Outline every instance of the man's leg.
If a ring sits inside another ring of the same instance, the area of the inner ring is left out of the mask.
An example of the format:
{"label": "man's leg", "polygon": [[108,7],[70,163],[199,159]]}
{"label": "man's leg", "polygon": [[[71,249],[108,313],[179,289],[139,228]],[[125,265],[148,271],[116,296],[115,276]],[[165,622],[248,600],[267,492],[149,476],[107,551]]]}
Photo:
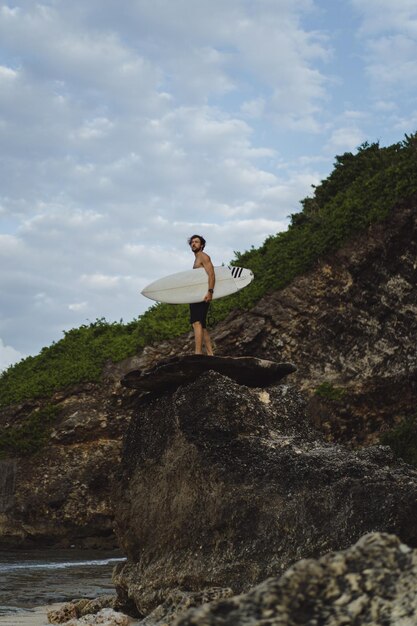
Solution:
{"label": "man's leg", "polygon": [[213,356],[213,352],[210,335],[207,329],[203,329],[203,337],[207,355],[212,356]]}
{"label": "man's leg", "polygon": [[195,322],[191,325],[193,325],[195,342],[195,354],[202,354],[203,334],[203,330],[201,322]]}

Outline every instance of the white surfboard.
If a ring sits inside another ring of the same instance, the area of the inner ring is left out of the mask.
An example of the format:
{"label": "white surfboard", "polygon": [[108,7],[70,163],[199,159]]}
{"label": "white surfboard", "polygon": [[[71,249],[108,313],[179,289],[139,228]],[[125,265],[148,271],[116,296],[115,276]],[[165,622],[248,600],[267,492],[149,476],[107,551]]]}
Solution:
{"label": "white surfboard", "polygon": [[[198,268],[192,270],[181,272],[156,280],[144,288],[141,293],[146,297],[156,301],[173,304],[194,303],[202,301],[207,292],[208,286],[208,276],[204,268]],[[254,277],[251,270],[243,268],[228,266],[219,266],[214,268],[216,278],[213,299],[218,299],[234,293],[250,284]]]}

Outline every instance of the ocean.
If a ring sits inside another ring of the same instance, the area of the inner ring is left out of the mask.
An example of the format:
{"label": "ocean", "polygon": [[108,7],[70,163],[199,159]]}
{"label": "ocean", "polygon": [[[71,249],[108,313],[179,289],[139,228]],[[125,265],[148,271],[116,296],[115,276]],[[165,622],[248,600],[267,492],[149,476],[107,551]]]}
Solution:
{"label": "ocean", "polygon": [[69,550],[60,550],[0,551],[0,616],[11,615],[17,615],[37,606],[67,601],[80,598],[94,598],[103,594],[111,594],[116,593],[110,579],[114,565],[126,559],[119,553],[106,553],[90,550]]}

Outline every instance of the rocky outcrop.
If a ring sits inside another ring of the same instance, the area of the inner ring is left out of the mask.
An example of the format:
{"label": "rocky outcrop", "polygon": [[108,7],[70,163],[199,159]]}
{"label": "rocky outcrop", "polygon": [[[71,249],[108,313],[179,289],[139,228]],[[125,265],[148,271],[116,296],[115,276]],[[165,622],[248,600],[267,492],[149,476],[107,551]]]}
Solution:
{"label": "rocky outcrop", "polygon": [[[395,209],[385,222],[372,227],[335,253],[320,261],[314,269],[293,281],[286,289],[267,295],[251,311],[237,311],[212,329],[217,356],[257,357],[266,360],[293,363],[298,367],[291,380],[309,395],[308,411],[315,425],[324,433],[327,440],[361,445],[378,442],[381,433],[416,412],[417,382],[417,352],[415,346],[417,328],[417,207],[413,204]],[[101,384],[84,385],[56,394],[51,398],[0,410],[0,428],[5,430],[22,422],[28,415],[47,404],[57,407],[59,413],[52,427],[49,443],[33,457],[21,455],[0,463],[0,544],[39,543],[69,545],[105,545],[115,541],[112,532],[113,524],[109,485],[113,468],[118,464],[122,437],[131,417],[130,391],[120,388],[119,380],[131,371],[152,369],[159,361],[193,353],[193,334],[188,333],[182,337],[147,347],[139,354],[116,364],[107,363]]]}
{"label": "rocky outcrop", "polygon": [[417,471],[393,460],[389,448],[372,447],[355,452],[347,448],[326,443],[320,433],[313,428],[306,415],[304,399],[294,387],[284,384],[263,389],[249,388],[211,370],[192,382],[158,396],[151,394],[138,398],[124,444],[121,467],[116,477],[115,491],[117,534],[128,561],[117,568],[114,578],[121,601],[132,599],[141,615],[149,614],[172,593],[195,592],[217,588],[229,588],[236,594],[270,576],[277,575],[298,559],[320,555],[329,550],[345,548],[369,530],[394,532],[411,545],[417,545]]}
{"label": "rocky outcrop", "polygon": [[[311,409],[317,424],[331,439],[359,444],[376,442],[383,431],[400,421],[415,414],[417,391],[417,355],[415,339],[417,335],[417,203],[395,209],[385,222],[374,225],[333,254],[324,259],[311,271],[297,278],[286,289],[266,295],[251,311],[236,311],[212,329],[212,335],[217,355],[255,356],[260,358],[294,363],[298,369],[293,381],[313,397]],[[192,334],[146,347],[131,368],[148,369],[159,360],[192,352]],[[340,399],[336,401],[324,394],[315,397],[314,392],[324,383],[340,388]]]}
{"label": "rocky outcrop", "polygon": [[[109,382],[105,385],[84,385],[67,393],[61,392],[48,399],[47,404],[56,410],[56,416],[50,427],[49,442],[32,455],[18,455],[15,459],[0,461],[2,476],[0,483],[0,546],[13,546],[25,544],[89,547],[117,547],[113,531],[113,513],[110,498],[110,483],[112,469],[119,463],[121,438],[129,420],[129,410],[121,407],[121,398],[117,393],[118,386]],[[5,429],[17,426],[37,411],[45,408],[45,402],[39,401],[0,411],[0,426]]]}
{"label": "rocky outcrop", "polygon": [[286,376],[296,371],[296,367],[289,363],[282,363],[251,357],[223,357],[199,355],[174,356],[167,360],[158,363],[152,368],[144,372],[140,370],[133,370],[126,374],[121,381],[123,386],[146,392],[156,392],[161,395],[166,389],[174,389],[181,385],[196,379],[203,373],[211,370],[227,376],[236,382],[251,387],[266,387],[281,380]]}
{"label": "rocky outcrop", "polygon": [[48,611],[47,615],[49,624],[65,624],[68,626],[92,626],[99,623],[103,626],[128,626],[131,622],[128,616],[122,613],[118,610],[116,596],[105,595],[92,600],[85,598],[66,603],[59,608]]}
{"label": "rocky outcrop", "polygon": [[330,553],[317,560],[302,560],[289,569],[281,578],[271,578],[243,595],[214,603],[190,611],[176,622],[177,626],[237,626],[241,624],[247,626],[301,626],[319,624],[324,626],[349,625],[361,625],[410,626],[417,623],[417,553],[391,535],[375,533],[364,536],[354,546],[343,552]]}

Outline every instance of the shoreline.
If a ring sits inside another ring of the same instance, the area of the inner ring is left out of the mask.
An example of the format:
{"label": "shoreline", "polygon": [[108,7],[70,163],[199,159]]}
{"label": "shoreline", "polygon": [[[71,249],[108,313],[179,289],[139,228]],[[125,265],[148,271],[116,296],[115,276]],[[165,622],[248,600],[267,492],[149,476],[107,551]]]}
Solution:
{"label": "shoreline", "polygon": [[48,621],[47,614],[50,610],[57,609],[66,603],[54,603],[52,604],[40,606],[25,610],[21,612],[12,613],[8,615],[0,615],[0,626],[50,626]]}
{"label": "shoreline", "polygon": [[[68,602],[60,602],[47,605],[38,606],[18,613],[12,613],[9,615],[0,615],[0,626],[51,626],[48,621],[47,614],[50,610],[54,610],[63,606]],[[137,619],[131,618],[130,626],[139,626],[139,620]],[[65,621],[62,625],[65,626]]]}

